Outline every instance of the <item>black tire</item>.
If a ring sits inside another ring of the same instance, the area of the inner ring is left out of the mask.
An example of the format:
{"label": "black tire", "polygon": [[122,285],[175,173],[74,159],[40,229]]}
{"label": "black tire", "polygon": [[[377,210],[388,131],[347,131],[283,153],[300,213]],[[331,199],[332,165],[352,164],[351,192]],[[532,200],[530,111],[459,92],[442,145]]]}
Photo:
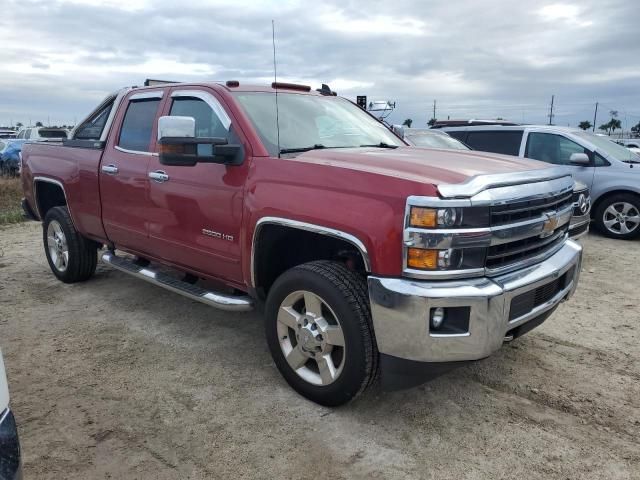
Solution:
{"label": "black tire", "polygon": [[[74,226],[67,207],[53,207],[46,213],[43,225],[43,239],[46,256],[50,267],[55,276],[64,283],[74,283],[84,281],[88,279],[94,274],[97,264],[97,244],[79,234],[76,230]],[[47,233],[50,224],[55,221],[60,225],[65,238],[68,251],[68,261],[63,272],[57,267],[52,259],[48,243]]]}
{"label": "black tire", "polygon": [[[270,289],[265,307],[265,326],[267,341],[273,358],[277,367],[290,386],[303,396],[319,404],[327,406],[338,406],[350,401],[363,392],[377,378],[378,360],[378,353],[372,326],[366,279],[340,263],[328,261],[315,261],[294,267],[281,275]],[[333,382],[327,385],[315,385],[301,378],[288,363],[281,347],[277,329],[277,316],[282,303],[291,293],[302,290],[310,292],[322,298],[338,318],[344,337],[344,363],[341,372]]]}
{"label": "black tire", "polygon": [[[612,215],[606,211],[613,205],[629,204],[633,206],[636,214],[640,214],[640,196],[630,193],[620,193],[609,196],[600,201],[595,211],[594,216],[596,227],[602,234],[610,238],[629,240],[640,237],[640,224],[635,224],[635,228],[631,229],[628,226],[629,232],[623,233],[620,227],[620,223],[609,228],[605,225],[605,221],[612,218]],[[627,222],[626,225],[632,225],[632,222]]]}

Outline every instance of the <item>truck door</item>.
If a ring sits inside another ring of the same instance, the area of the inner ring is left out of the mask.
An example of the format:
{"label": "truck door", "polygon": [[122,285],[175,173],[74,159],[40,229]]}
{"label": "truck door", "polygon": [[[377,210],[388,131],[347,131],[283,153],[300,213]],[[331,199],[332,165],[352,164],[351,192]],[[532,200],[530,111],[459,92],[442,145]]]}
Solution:
{"label": "truck door", "polygon": [[[166,166],[159,163],[158,157],[151,157],[148,167],[151,210],[149,229],[150,242],[156,256],[196,272],[233,282],[242,283],[240,236],[243,205],[243,188],[248,172],[247,152],[245,148],[245,162],[236,166],[208,163],[199,163],[194,166]],[[197,137],[226,137],[229,144],[243,143],[229,115],[213,91],[184,89],[177,87],[172,89],[164,108],[164,115],[187,116],[195,118]],[[211,154],[211,145],[200,145],[199,149],[209,149],[209,153],[201,150],[202,155]]]}
{"label": "truck door", "polygon": [[129,249],[141,253],[150,253],[148,238],[147,216],[149,211],[148,184],[147,170],[150,160],[154,158],[156,142],[151,140],[156,130],[156,117],[161,106],[163,90],[133,93],[125,98],[114,121],[114,131],[110,134],[100,166],[100,188],[103,223],[107,237],[119,248]]}
{"label": "truck door", "polygon": [[[594,153],[570,139],[559,134],[543,132],[529,132],[527,136],[525,153],[525,157],[568,167],[574,179],[582,181],[591,191],[595,169],[594,164]],[[588,155],[591,160],[591,164],[586,166],[576,165],[571,164],[569,160],[572,153],[584,153]]]}

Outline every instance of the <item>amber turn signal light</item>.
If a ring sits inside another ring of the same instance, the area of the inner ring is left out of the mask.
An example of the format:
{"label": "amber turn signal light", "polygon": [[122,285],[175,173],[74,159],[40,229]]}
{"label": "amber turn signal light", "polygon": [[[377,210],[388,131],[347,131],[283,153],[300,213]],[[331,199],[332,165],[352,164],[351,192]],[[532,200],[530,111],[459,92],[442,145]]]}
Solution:
{"label": "amber turn signal light", "polygon": [[435,209],[420,207],[411,207],[410,214],[410,227],[437,227],[437,212]]}
{"label": "amber turn signal light", "polygon": [[438,254],[438,250],[431,250],[415,248],[409,248],[407,252],[407,267],[425,270],[434,270],[437,268]]}

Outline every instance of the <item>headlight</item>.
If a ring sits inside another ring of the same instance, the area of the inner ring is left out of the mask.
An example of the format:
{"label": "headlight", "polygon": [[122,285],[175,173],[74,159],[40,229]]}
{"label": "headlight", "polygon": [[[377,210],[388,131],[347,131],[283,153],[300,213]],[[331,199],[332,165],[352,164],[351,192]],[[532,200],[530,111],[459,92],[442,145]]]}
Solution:
{"label": "headlight", "polygon": [[435,277],[443,278],[474,274],[483,274],[490,237],[491,210],[489,206],[474,206],[468,205],[460,206],[463,202],[453,201],[451,206],[435,198],[430,206],[429,200],[423,197],[418,200],[425,203],[412,204],[409,198],[406,212],[404,233],[403,268],[410,275],[431,274]]}
{"label": "headlight", "polygon": [[470,228],[485,227],[489,226],[489,209],[484,207],[468,207],[462,208],[458,207],[432,208],[413,206],[410,208],[409,223],[408,227],[421,228],[453,228],[466,227]]}
{"label": "headlight", "polygon": [[459,248],[437,249],[407,248],[407,267],[418,270],[431,271],[441,271],[483,268],[486,254],[486,248]]}

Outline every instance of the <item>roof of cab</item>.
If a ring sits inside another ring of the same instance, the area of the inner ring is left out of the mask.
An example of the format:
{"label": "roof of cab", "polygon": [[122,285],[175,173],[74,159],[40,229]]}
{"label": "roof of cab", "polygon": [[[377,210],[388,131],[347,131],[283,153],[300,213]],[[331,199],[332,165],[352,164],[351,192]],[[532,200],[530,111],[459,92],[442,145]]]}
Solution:
{"label": "roof of cab", "polygon": [[[265,85],[245,84],[238,82],[237,86],[229,86],[230,81],[223,82],[221,81],[214,81],[212,82],[202,82],[190,83],[174,82],[160,83],[148,86],[137,87],[133,87],[133,90],[138,91],[157,90],[155,89],[170,87],[186,87],[190,88],[197,87],[211,87],[217,89],[222,89],[231,92],[237,91],[248,92],[274,92],[277,90],[271,85]],[[278,82],[277,92],[287,92],[312,95],[322,95],[318,91],[306,85]],[[310,90],[306,90],[307,86]]]}

